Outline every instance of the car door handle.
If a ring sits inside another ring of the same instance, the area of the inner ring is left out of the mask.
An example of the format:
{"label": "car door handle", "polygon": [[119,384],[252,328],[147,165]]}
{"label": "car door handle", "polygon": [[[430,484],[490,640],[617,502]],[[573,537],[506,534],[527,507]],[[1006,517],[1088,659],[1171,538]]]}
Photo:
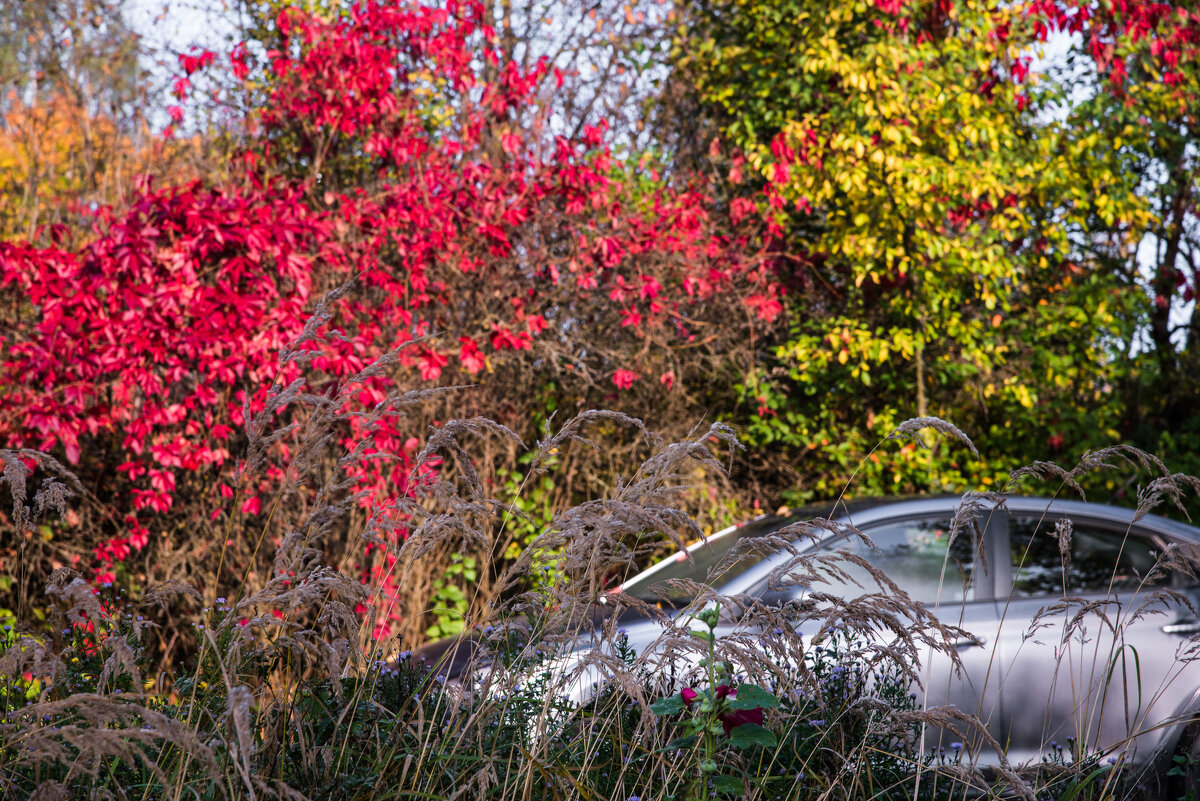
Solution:
{"label": "car door handle", "polygon": [[1162,626],[1161,631],[1168,634],[1180,634],[1184,635],[1200,633],[1200,620],[1190,619]]}
{"label": "car door handle", "polygon": [[957,650],[972,647],[981,647],[986,645],[987,640],[984,638],[964,638],[956,639],[953,643],[953,647]]}

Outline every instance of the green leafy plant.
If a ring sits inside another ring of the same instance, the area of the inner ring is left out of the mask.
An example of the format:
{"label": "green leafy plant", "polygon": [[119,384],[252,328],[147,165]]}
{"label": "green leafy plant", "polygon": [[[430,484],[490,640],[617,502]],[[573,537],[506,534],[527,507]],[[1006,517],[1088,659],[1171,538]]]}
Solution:
{"label": "green leafy plant", "polygon": [[462,633],[469,607],[468,593],[472,584],[477,581],[478,575],[475,558],[456,553],[451,555],[451,562],[440,577],[433,582],[433,596],[434,607],[431,613],[438,621],[426,630],[426,635],[433,640]]}
{"label": "green leafy plant", "polygon": [[689,789],[689,798],[707,799],[711,792],[736,795],[745,792],[741,778],[723,771],[716,760],[721,743],[745,752],[756,748],[771,749],[777,745],[777,737],[764,726],[764,710],[777,708],[780,700],[756,684],[743,683],[732,686],[735,680],[731,663],[716,660],[715,633],[719,616],[719,603],[696,614],[695,619],[707,626],[705,630],[692,630],[691,635],[707,643],[708,654],[701,664],[706,673],[707,686],[699,690],[686,686],[678,693],[658,699],[650,708],[654,714],[665,717],[686,713],[685,718],[678,724],[682,734],[666,748],[691,749],[698,773]]}

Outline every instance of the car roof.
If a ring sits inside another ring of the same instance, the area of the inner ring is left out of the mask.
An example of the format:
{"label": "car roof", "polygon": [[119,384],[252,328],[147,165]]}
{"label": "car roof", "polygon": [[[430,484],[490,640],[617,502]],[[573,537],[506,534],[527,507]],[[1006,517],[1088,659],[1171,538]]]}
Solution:
{"label": "car roof", "polygon": [[1106,521],[1128,526],[1133,525],[1175,538],[1200,543],[1200,528],[1159,515],[1147,513],[1139,515],[1136,510],[1097,502],[1017,496],[1006,500],[1005,505],[1010,512],[1025,513],[1045,513],[1070,517],[1100,518]]}
{"label": "car roof", "polygon": [[[822,504],[804,507],[786,515],[756,518],[755,522],[765,527],[777,526],[789,522],[827,516],[836,511],[832,518],[860,527],[885,519],[954,512],[964,499],[961,495],[939,495],[938,496],[877,498],[857,500],[838,505]],[[1126,526],[1136,525],[1170,537],[1200,543],[1200,528],[1155,514],[1138,514],[1135,510],[1103,503],[1032,496],[1007,496],[1001,506],[1010,513],[1090,518]]]}

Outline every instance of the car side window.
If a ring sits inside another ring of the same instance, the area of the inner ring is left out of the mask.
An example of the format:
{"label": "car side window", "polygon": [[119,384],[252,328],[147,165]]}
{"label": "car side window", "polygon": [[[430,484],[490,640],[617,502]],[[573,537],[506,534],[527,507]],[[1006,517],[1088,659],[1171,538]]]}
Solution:
{"label": "car side window", "polygon": [[1009,523],[1010,549],[1012,564],[1014,598],[1092,594],[1113,591],[1129,591],[1148,586],[1161,586],[1169,581],[1165,571],[1154,569],[1161,554],[1154,541],[1134,532],[1107,528],[1087,522],[1079,523],[1039,516],[1013,516]]}
{"label": "car side window", "polygon": [[[829,542],[817,550],[819,554],[850,550],[880,571],[915,601],[930,605],[938,603],[957,603],[974,600],[975,549],[970,531],[959,531],[951,543],[949,519],[919,519],[864,528],[864,533],[878,546],[874,549],[859,541],[841,540]],[[824,571],[829,577],[827,584],[813,585],[812,590],[840,596],[847,596],[879,591],[879,585],[864,567],[844,561],[837,566],[862,587]]]}
{"label": "car side window", "polygon": [[876,543],[877,551],[862,547],[861,555],[880,570],[914,600],[927,604],[970,601],[974,599],[975,550],[970,531],[958,531],[952,542],[950,520],[914,520],[869,529],[864,532]]}

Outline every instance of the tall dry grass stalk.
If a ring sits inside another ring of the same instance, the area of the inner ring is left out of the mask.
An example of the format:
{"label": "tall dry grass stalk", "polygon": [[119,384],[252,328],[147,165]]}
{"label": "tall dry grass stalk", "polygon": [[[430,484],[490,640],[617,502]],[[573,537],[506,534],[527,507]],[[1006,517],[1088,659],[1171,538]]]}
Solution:
{"label": "tall dry grass stalk", "polygon": [[[717,423],[680,442],[664,443],[635,418],[598,409],[579,414],[529,448],[529,477],[550,476],[578,449],[604,451],[611,439],[645,458],[601,493],[555,510],[513,559],[505,559],[524,514],[511,498],[496,497],[477,452],[527,447],[510,429],[484,418],[450,420],[431,429],[408,475],[409,496],[364,509],[356,484],[359,464],[396,455],[370,452],[371,431],[410,415],[439,390],[395,391],[366,410],[346,402],[367,380],[386,374],[397,351],[318,394],[300,380],[272,388],[260,413],[246,409],[247,449],[240,469],[247,480],[274,465],[284,475],[264,520],[238,519],[236,497],[225,515],[211,585],[174,580],[128,599],[96,589],[65,567],[44,587],[47,622],[32,620],[33,589],[0,659],[5,708],[0,730],[0,787],[8,797],[237,798],[659,799],[713,796],[716,770],[739,781],[749,799],[965,798],[987,795],[1119,798],[1125,790],[1112,771],[1088,775],[1097,761],[1080,749],[1074,764],[976,766],[970,750],[950,755],[923,752],[922,731],[948,730],[1001,754],[1005,749],[968,710],[921,708],[912,700],[923,660],[936,652],[958,665],[958,648],[975,634],[943,620],[853,550],[813,553],[808,546],[831,537],[872,548],[869,534],[836,517],[801,520],[737,543],[706,575],[672,585],[691,601],[676,609],[608,592],[660,554],[684,548],[704,534],[687,501],[703,482],[721,480],[724,455],[739,447],[733,430]],[[651,710],[656,700],[710,682],[717,664],[728,682],[755,683],[781,701],[762,718],[779,747],[718,748],[702,760],[676,721]],[[1119,464],[1154,474],[1139,496],[1139,514],[1200,491],[1197,479],[1172,474],[1154,457],[1122,446],[1091,454],[1072,470],[1041,462],[1014,472],[1006,492],[965,494],[950,524],[949,539],[966,538],[985,571],[984,522],[1025,481],[1044,478],[1081,492],[1080,477]],[[85,490],[60,463],[35,451],[0,451],[18,539]],[[451,553],[475,559],[477,573],[457,646],[425,665],[405,656],[431,612],[431,579],[444,571]],[[1065,597],[1047,607],[1035,626],[1053,622],[1062,643],[1083,638],[1096,621],[1118,633],[1163,601],[1188,602],[1166,587],[1146,594],[1144,608],[1130,609]],[[783,554],[767,585],[772,592],[804,586],[809,592],[783,604],[747,596],[722,597],[713,587],[742,561]],[[281,353],[280,362],[302,366],[321,348],[330,311],[323,304],[299,341]],[[186,663],[158,661],[183,647],[159,640],[165,617],[191,609]],[[630,651],[620,629],[629,617],[656,621],[662,636],[638,654]],[[973,450],[969,437],[944,420],[922,418],[901,424],[892,439],[932,429]],[[392,601],[359,579],[366,547],[399,590]],[[712,643],[696,635],[696,616],[723,609]],[[1192,553],[1164,553],[1160,570],[1192,570]],[[1052,531],[1066,565],[1073,529],[1062,522]],[[595,680],[597,689],[584,702],[563,697],[568,688]],[[400,635],[379,637],[377,623],[397,612]],[[342,444],[352,418],[362,436],[348,448]],[[859,587],[852,593],[821,590],[829,582]],[[272,428],[285,408],[291,423]]]}

